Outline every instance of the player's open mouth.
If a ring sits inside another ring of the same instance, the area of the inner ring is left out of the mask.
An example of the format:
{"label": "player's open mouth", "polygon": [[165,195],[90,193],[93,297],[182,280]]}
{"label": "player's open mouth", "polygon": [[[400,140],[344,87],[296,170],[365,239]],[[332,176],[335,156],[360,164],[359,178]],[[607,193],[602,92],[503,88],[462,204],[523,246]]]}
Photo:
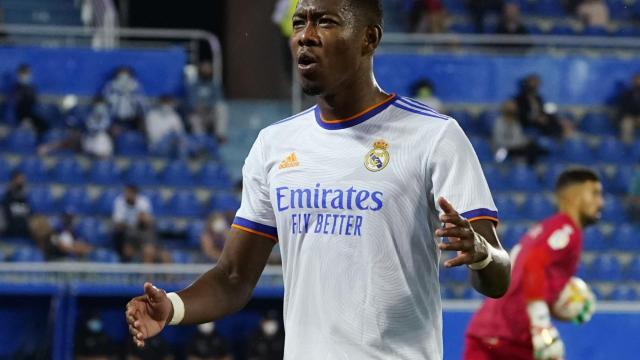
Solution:
{"label": "player's open mouth", "polygon": [[318,65],[316,60],[314,56],[313,56],[308,53],[303,53],[298,56],[298,68],[300,71],[307,72],[315,69]]}

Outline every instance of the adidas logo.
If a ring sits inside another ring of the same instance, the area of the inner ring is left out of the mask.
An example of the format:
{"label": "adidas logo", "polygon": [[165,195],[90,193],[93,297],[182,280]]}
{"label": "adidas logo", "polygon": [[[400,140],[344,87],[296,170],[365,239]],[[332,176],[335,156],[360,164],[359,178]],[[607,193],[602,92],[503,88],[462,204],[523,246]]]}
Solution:
{"label": "adidas logo", "polygon": [[296,167],[300,165],[300,164],[294,151],[291,154],[287,156],[284,160],[282,160],[279,166],[279,169],[282,169]]}

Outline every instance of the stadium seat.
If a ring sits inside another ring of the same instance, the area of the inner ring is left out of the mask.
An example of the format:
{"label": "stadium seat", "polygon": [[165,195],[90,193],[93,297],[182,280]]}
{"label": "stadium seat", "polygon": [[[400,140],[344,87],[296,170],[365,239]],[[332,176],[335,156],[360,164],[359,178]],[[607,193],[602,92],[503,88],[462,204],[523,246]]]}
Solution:
{"label": "stadium seat", "polygon": [[631,147],[631,155],[634,161],[636,162],[640,162],[640,140],[636,140]]}
{"label": "stadium seat", "polygon": [[468,112],[464,110],[454,110],[450,111],[448,115],[455,119],[463,129],[468,137],[477,133],[477,124],[472,115]]}
{"label": "stadium seat", "polygon": [[82,184],[86,182],[86,179],[84,170],[80,163],[73,157],[66,157],[59,160],[52,168],[51,173],[53,180],[60,183],[69,184]]}
{"label": "stadium seat", "polygon": [[469,139],[475,151],[478,158],[481,162],[488,162],[493,160],[493,153],[489,144],[483,137],[475,136],[469,137]]}
{"label": "stadium seat", "polygon": [[224,192],[222,193],[215,193],[211,198],[211,211],[236,211],[240,207],[240,203],[236,197],[233,193]]}
{"label": "stadium seat", "polygon": [[9,181],[12,170],[12,167],[9,162],[2,158],[0,158],[0,183],[4,183]]}
{"label": "stadium seat", "polygon": [[34,154],[36,150],[36,137],[35,133],[30,130],[24,129],[16,129],[9,134],[6,141],[5,147],[7,151],[12,152],[23,154]]}
{"label": "stadium seat", "polygon": [[609,30],[607,28],[598,26],[588,26],[583,29],[583,30],[581,34],[587,36],[609,36],[610,34]]}
{"label": "stadium seat", "polygon": [[618,281],[622,279],[622,268],[620,263],[618,259],[615,255],[605,253],[603,254],[599,254],[591,265],[589,273],[589,278],[594,280],[601,281]]}
{"label": "stadium seat", "polygon": [[55,128],[48,130],[44,135],[42,139],[42,143],[49,144],[47,143],[58,142],[66,138],[67,134],[65,130],[60,128]]}
{"label": "stadium seat", "polygon": [[124,191],[120,188],[109,188],[102,191],[98,196],[95,202],[95,210],[98,215],[106,216],[110,216],[113,211],[114,200]]}
{"label": "stadium seat", "polygon": [[79,236],[92,245],[100,247],[107,247],[111,245],[110,232],[109,226],[97,218],[92,217],[88,217],[80,220],[80,221],[76,226],[76,231],[78,232]]}
{"label": "stadium seat", "polygon": [[116,164],[113,160],[107,159],[101,159],[93,162],[88,172],[88,181],[95,184],[106,185],[116,185],[121,183],[120,174],[119,170]]}
{"label": "stadium seat", "polygon": [[[533,10],[537,15],[551,17],[560,17],[568,15],[559,0],[539,0],[533,3]],[[532,1],[527,1],[530,3]]]}
{"label": "stadium seat", "polygon": [[443,0],[442,2],[444,6],[447,10],[450,13],[458,15],[466,15],[468,10],[467,9],[464,2],[459,0]]}
{"label": "stadium seat", "polygon": [[605,192],[617,194],[626,194],[629,190],[632,180],[635,175],[636,171],[633,165],[620,165],[622,166],[617,166],[616,170],[612,177],[605,184]]}
{"label": "stadium seat", "polygon": [[155,170],[148,160],[139,159],[133,161],[125,171],[124,174],[124,178],[127,183],[132,184],[139,186],[144,186],[153,185],[157,184],[157,175]]}
{"label": "stadium seat", "polygon": [[204,230],[205,223],[201,220],[197,220],[190,223],[187,229],[187,239],[188,245],[194,248],[200,248],[200,237]]}
{"label": "stadium seat", "polygon": [[63,118],[60,109],[56,104],[46,103],[39,103],[36,108],[36,114],[42,118],[49,126],[54,127],[62,127],[64,124]]}
{"label": "stadium seat", "polygon": [[176,216],[173,212],[173,210],[170,203],[164,199],[162,193],[158,190],[149,189],[142,192],[149,200],[152,206],[152,210],[155,216],[163,216],[167,215]]}
{"label": "stadium seat", "polygon": [[461,22],[463,23],[454,23],[450,25],[448,29],[450,33],[467,34],[471,34],[475,33],[475,29],[473,25],[471,23],[465,22]]}
{"label": "stadium seat", "polygon": [[633,15],[633,8],[629,6],[628,2],[623,0],[607,0],[607,6],[609,10],[610,15],[612,19],[621,20],[625,20],[630,19]]}
{"label": "stadium seat", "polygon": [[540,187],[537,176],[533,169],[523,164],[517,164],[512,166],[509,172],[506,176],[506,183],[509,187],[510,190],[521,191],[535,192],[540,190]]}
{"label": "stadium seat", "polygon": [[453,290],[448,286],[441,284],[440,289],[441,298],[444,300],[450,300],[455,298],[455,294]]}
{"label": "stadium seat", "polygon": [[631,161],[631,157],[630,157],[626,148],[617,138],[612,136],[608,136],[603,139],[600,143],[596,150],[596,157],[599,161],[608,163],[619,164],[623,163],[627,163]]}
{"label": "stadium seat", "polygon": [[640,250],[640,241],[638,241],[638,234],[640,234],[640,227],[636,225],[624,223],[617,226],[613,233],[613,244],[614,248],[619,250],[626,251],[636,251]]}
{"label": "stadium seat", "polygon": [[629,285],[625,284],[617,284],[613,291],[611,293],[608,298],[609,300],[620,301],[637,301],[639,297],[637,290],[633,287]]}
{"label": "stadium seat", "polygon": [[543,175],[542,179],[543,185],[545,189],[553,190],[558,177],[567,167],[566,164],[558,163],[552,161],[546,162],[546,168]]}
{"label": "stadium seat", "polygon": [[95,213],[94,203],[93,200],[86,189],[82,187],[76,187],[72,188],[69,188],[62,196],[60,203],[62,210],[70,211],[76,214],[86,215],[90,215]]}
{"label": "stadium seat", "polygon": [[491,189],[496,190],[506,189],[507,187],[505,177],[502,173],[500,169],[497,165],[490,163],[483,163],[482,166],[483,171],[488,184]]}
{"label": "stadium seat", "polygon": [[172,215],[176,216],[193,217],[198,217],[203,215],[202,207],[198,200],[196,196],[193,192],[186,190],[177,191],[169,201],[169,207],[171,210]]}
{"label": "stadium seat", "polygon": [[539,221],[551,215],[555,212],[555,206],[551,200],[547,197],[541,194],[531,194],[523,206],[523,211],[525,216],[529,219],[533,221]]}
{"label": "stadium seat", "polygon": [[202,167],[196,176],[197,183],[202,186],[205,186],[214,189],[226,189],[231,186],[231,182],[230,178],[225,169],[223,165],[217,162],[206,162]]}
{"label": "stadium seat", "polygon": [[485,110],[479,115],[477,120],[478,122],[478,129],[482,135],[487,136],[491,136],[493,129],[495,121],[500,115],[500,112],[496,110]]}
{"label": "stadium seat", "polygon": [[576,35],[576,32],[572,26],[561,24],[555,24],[549,31],[550,36],[551,35]]}
{"label": "stadium seat", "polygon": [[593,157],[592,152],[589,146],[583,140],[579,139],[568,139],[563,142],[560,149],[560,153],[553,156],[557,161],[573,162],[585,164],[589,164],[593,161]]}
{"label": "stadium seat", "polygon": [[517,220],[521,218],[519,208],[513,200],[510,195],[504,193],[500,193],[494,197],[496,207],[497,207],[500,220],[502,221]]}
{"label": "stadium seat", "polygon": [[585,229],[583,235],[583,249],[587,251],[597,251],[606,250],[611,247],[610,241],[605,235],[597,226],[592,226]]}
{"label": "stadium seat", "polygon": [[49,179],[47,166],[45,164],[42,160],[36,157],[29,157],[25,158],[18,164],[17,169],[24,173],[29,183],[40,183],[48,181]]}
{"label": "stadium seat", "polygon": [[447,282],[463,282],[468,281],[469,275],[468,270],[463,267],[458,266],[458,267],[447,268],[443,266],[439,270],[441,279]]}
{"label": "stadium seat", "polygon": [[115,140],[115,147],[117,155],[132,156],[141,156],[147,154],[147,148],[145,139],[143,135],[137,132],[131,131],[127,131],[118,136]]}
{"label": "stadium seat", "polygon": [[217,140],[212,137],[208,135],[188,135],[188,141],[190,152],[206,156],[212,159],[219,159],[219,146]]}
{"label": "stadium seat", "polygon": [[175,160],[167,165],[162,172],[160,177],[164,185],[175,186],[188,186],[193,185],[193,176],[191,170],[186,162],[182,160]]}
{"label": "stadium seat", "polygon": [[527,232],[529,228],[526,224],[520,223],[510,223],[504,232],[500,235],[500,240],[502,244],[505,249],[510,250],[516,245],[518,244],[521,239]]}
{"label": "stadium seat", "polygon": [[633,281],[640,281],[640,255],[636,254],[629,264],[627,266],[624,273],[625,277],[625,279]]}
{"label": "stadium seat", "polygon": [[54,197],[48,186],[31,187],[28,192],[28,201],[31,206],[34,213],[41,214],[52,214],[58,212],[59,210],[58,202]]}
{"label": "stadium seat", "polygon": [[21,246],[17,247],[9,257],[9,261],[18,262],[44,262],[44,257],[41,251],[35,247],[29,246]]}
{"label": "stadium seat", "polygon": [[596,135],[616,135],[616,130],[615,126],[607,114],[603,113],[587,113],[579,123],[579,130],[589,134]]}
{"label": "stadium seat", "polygon": [[604,205],[602,211],[602,220],[616,224],[618,224],[626,222],[628,218],[627,214],[624,210],[623,202],[617,197],[612,195],[607,194],[604,198]]}
{"label": "stadium seat", "polygon": [[636,37],[640,35],[640,31],[637,27],[633,26],[625,26],[623,25],[618,28],[613,34],[617,37]]}
{"label": "stadium seat", "polygon": [[176,249],[175,249],[171,251],[171,258],[173,263],[182,264],[187,264],[192,263],[192,257],[190,253],[189,252]]}
{"label": "stadium seat", "polygon": [[114,251],[109,249],[102,248],[98,248],[94,250],[89,254],[89,260],[94,262],[109,263],[119,263],[120,259],[119,255]]}

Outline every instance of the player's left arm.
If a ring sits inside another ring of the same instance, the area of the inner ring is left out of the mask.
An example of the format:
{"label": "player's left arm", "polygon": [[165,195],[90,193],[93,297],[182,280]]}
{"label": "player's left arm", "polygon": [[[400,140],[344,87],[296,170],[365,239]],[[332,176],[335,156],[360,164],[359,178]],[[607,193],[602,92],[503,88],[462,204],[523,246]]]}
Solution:
{"label": "player's left arm", "polygon": [[510,262],[508,254],[502,247],[497,235],[494,222],[484,219],[479,219],[471,222],[459,214],[447,200],[441,197],[437,200],[443,212],[440,216],[440,220],[445,226],[436,231],[436,236],[447,237],[450,241],[439,243],[440,250],[451,251],[457,251],[457,256],[445,262],[445,267],[451,267],[463,265],[469,265],[471,272],[471,282],[473,287],[483,295],[497,299],[505,294],[510,282]]}

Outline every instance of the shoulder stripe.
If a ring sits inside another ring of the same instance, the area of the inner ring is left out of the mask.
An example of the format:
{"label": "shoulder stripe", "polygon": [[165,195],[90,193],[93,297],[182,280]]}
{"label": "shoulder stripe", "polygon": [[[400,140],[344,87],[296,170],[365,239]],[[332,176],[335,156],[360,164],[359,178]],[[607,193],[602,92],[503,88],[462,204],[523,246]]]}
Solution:
{"label": "shoulder stripe", "polygon": [[402,101],[403,99],[404,101],[412,104],[417,107],[422,108],[424,109],[435,113],[438,114],[438,112],[434,109],[425,104],[418,101],[412,98],[408,97],[402,97]]}
{"label": "shoulder stripe", "polygon": [[315,105],[305,110],[304,111],[289,117],[276,122],[268,126],[271,126],[279,124],[293,120],[310,112],[314,110],[316,106]]}
{"label": "shoulder stripe", "polygon": [[404,98],[399,99],[399,103],[400,102],[407,107],[429,114],[431,116],[445,120],[447,120],[450,118],[448,116],[441,114],[427,106],[416,102],[414,100],[413,102],[407,101],[410,99],[402,97]]}
{"label": "shoulder stripe", "polygon": [[406,111],[417,114],[432,118],[435,118],[443,120],[448,120],[448,118],[437,116],[431,113],[430,113],[410,107],[406,105],[404,105],[398,102],[396,102],[392,105]]}

